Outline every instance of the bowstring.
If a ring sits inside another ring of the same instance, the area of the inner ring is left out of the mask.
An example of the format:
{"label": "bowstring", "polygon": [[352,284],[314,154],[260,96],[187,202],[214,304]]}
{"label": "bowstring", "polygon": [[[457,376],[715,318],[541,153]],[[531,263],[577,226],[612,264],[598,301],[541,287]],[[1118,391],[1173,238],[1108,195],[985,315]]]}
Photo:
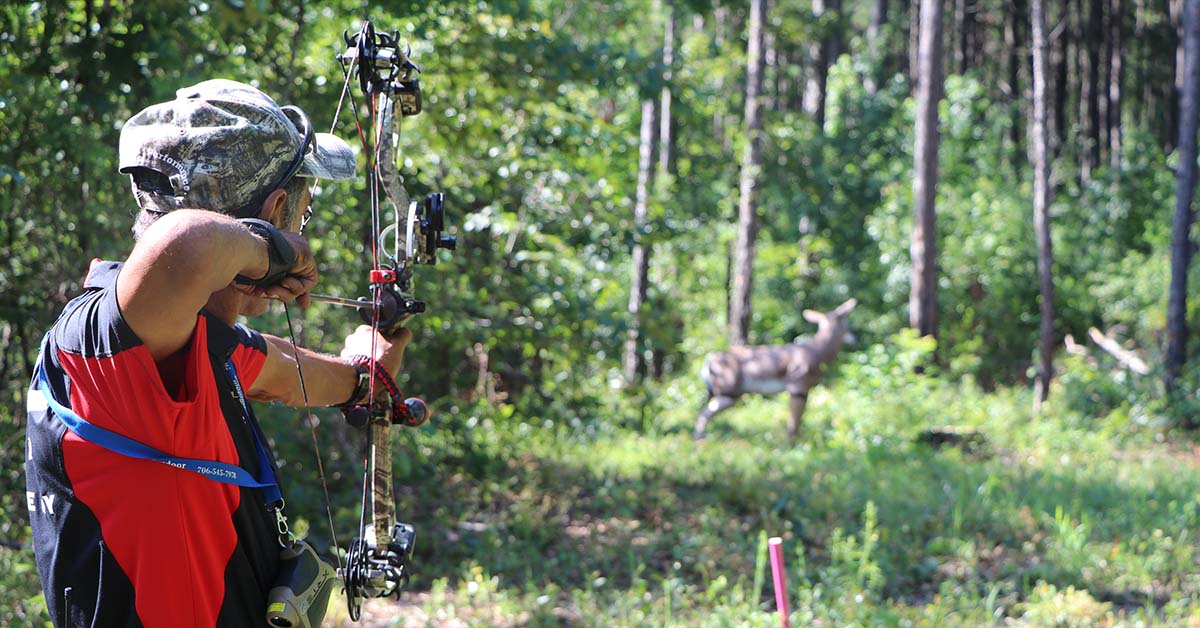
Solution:
{"label": "bowstring", "polygon": [[[375,137],[369,139],[359,114],[359,107],[350,84],[353,74],[348,66],[343,66],[345,81],[343,88],[343,98],[348,96],[350,101],[350,110],[354,117],[355,127],[367,162],[368,182],[368,197],[373,215],[377,202],[373,172],[371,142]],[[373,453],[370,439],[367,437],[363,460],[364,467],[362,489],[360,498],[359,537],[362,541],[366,527],[366,513],[370,503],[370,497],[372,493],[370,481],[370,469],[372,469]],[[373,371],[369,377],[367,402],[373,405],[375,396],[375,379]],[[374,99],[367,93],[370,114],[368,128],[374,133]],[[375,295],[373,331],[378,329],[379,303],[377,290]],[[359,38],[366,37],[366,21],[359,33]],[[344,572],[347,584],[352,576],[347,568]],[[369,426],[372,419],[369,414],[368,422],[363,431],[369,433]],[[372,342],[372,356],[375,352],[375,342],[373,333]],[[373,253],[373,264],[377,264],[377,256]],[[376,228],[373,218],[372,229]],[[378,545],[378,530],[376,542]]]}
{"label": "bowstring", "polygon": [[[373,269],[380,269],[377,236],[379,228],[379,181],[378,162],[380,139],[380,132],[377,105],[380,94],[368,94],[372,147],[372,154],[369,165],[372,173],[370,184],[371,244]],[[369,423],[366,431],[367,451],[369,466],[364,469],[364,503],[370,498],[374,504],[374,487],[368,487],[371,478],[369,472],[376,470],[377,460],[376,443]],[[372,321],[371,355],[373,359],[377,354],[377,341],[382,301],[382,291],[375,285],[372,296],[374,301]],[[371,523],[377,548],[381,543],[381,534],[390,536],[390,530],[375,530],[376,514],[373,508]],[[370,367],[372,370],[370,398],[374,404],[375,394],[375,370],[378,364],[372,360]]]}
{"label": "bowstring", "polygon": [[[333,547],[333,551],[339,570],[344,568],[332,512],[332,505],[316,430],[318,421],[312,412],[300,358],[293,324],[287,304],[281,302],[284,311],[292,353],[302,394],[304,418],[308,424],[317,466],[318,474],[324,498],[328,526]],[[330,135],[334,132],[348,93],[353,104],[353,96],[349,88],[351,77],[349,72],[344,71],[345,79],[330,130]],[[312,200],[316,195],[320,179],[315,177],[310,192],[309,205],[304,212],[298,233],[303,234],[305,228],[312,217]]]}
{"label": "bowstring", "polygon": [[338,550],[340,546],[337,539],[334,525],[330,497],[316,430],[318,420],[312,413],[298,351],[292,320],[287,305],[282,303],[287,325],[291,347],[301,389],[304,406],[304,415],[309,427],[315,455],[318,473],[325,501],[327,520],[329,527],[334,553],[339,569],[343,568],[341,556]]}
{"label": "bowstring", "polygon": [[[349,72],[344,71],[345,79],[329,132],[332,135],[336,129],[336,126],[349,91],[351,76]],[[305,228],[313,216],[312,201],[316,196],[319,186],[320,179],[314,176],[312,185],[310,189],[310,197],[309,204],[304,213],[301,224],[300,229],[298,233],[303,234]],[[314,151],[316,150],[314,142]]]}
{"label": "bowstring", "polygon": [[[376,124],[377,113],[375,96],[367,93],[369,138],[358,112],[358,108],[352,89],[348,88],[351,75],[348,68],[344,68],[347,81],[344,93],[348,93],[351,103],[350,109],[354,116],[355,124],[367,163],[368,181],[367,187],[372,227],[371,243],[373,268],[379,268],[378,248],[374,234],[378,232],[379,222],[378,174],[377,167],[379,148],[379,134]],[[364,467],[359,526],[360,533],[366,529],[366,512],[371,502],[372,492],[370,470],[374,468],[374,449],[369,434],[369,426],[373,417],[368,420],[367,428],[368,436],[364,453]],[[373,305],[371,354],[376,356],[380,312],[382,308],[381,291],[372,287]],[[373,405],[375,397],[375,375],[372,371],[368,388],[368,398]],[[375,530],[376,544],[379,544],[380,530]],[[358,36],[365,37],[365,27]],[[391,533],[386,530],[382,533],[386,535]],[[370,368],[374,369],[373,363]]]}

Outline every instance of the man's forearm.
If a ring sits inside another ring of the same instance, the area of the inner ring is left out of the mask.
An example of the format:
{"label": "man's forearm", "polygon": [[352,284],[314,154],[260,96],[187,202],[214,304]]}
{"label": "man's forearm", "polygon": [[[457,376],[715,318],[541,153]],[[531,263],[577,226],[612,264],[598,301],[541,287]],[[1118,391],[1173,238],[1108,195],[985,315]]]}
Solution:
{"label": "man's forearm", "polygon": [[[340,404],[348,400],[357,385],[357,372],[354,366],[337,357],[297,347],[293,353],[293,345],[288,341],[275,336],[263,334],[268,346],[268,360],[262,372],[248,393],[251,398],[261,401],[277,401],[296,408],[305,405],[304,392],[307,391],[307,404],[314,407]],[[297,356],[303,373],[303,390],[296,364]]]}
{"label": "man's forearm", "polygon": [[203,306],[212,293],[230,284],[236,276],[258,277],[266,274],[270,265],[269,249],[266,243],[233,218],[214,212],[199,210],[179,210],[162,218],[148,229],[131,254],[121,279],[137,268],[150,281],[165,283],[164,290],[169,289],[176,297],[191,301],[186,307],[190,310]]}

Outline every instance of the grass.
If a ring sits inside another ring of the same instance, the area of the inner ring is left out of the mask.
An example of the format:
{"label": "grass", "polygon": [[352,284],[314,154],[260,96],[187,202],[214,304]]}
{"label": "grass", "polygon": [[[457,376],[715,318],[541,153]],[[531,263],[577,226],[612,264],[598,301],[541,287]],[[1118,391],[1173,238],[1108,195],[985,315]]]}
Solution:
{"label": "grass", "polygon": [[[1072,392],[1060,387],[1042,417],[1032,417],[1027,392],[1010,390],[982,393],[969,382],[912,375],[903,362],[868,353],[845,364],[835,382],[812,393],[802,441],[793,447],[784,442],[785,399],[750,399],[714,420],[707,441],[693,444],[689,436],[702,389],[690,377],[664,382],[648,395],[599,395],[586,414],[545,417],[520,409],[467,405],[446,409],[434,426],[397,435],[399,510],[418,527],[417,576],[401,601],[374,600],[367,605],[364,624],[386,626],[777,626],[764,536],[783,537],[794,626],[1200,626],[1200,575],[1196,567],[1200,518],[1200,457],[1193,442],[1138,419],[1128,405],[1095,415],[1071,406]],[[9,625],[38,623],[36,579],[28,577],[28,552],[0,548]],[[313,544],[329,546],[317,487],[308,481],[292,487],[292,511],[310,515]],[[354,477],[332,478],[338,529],[344,533],[356,524]],[[981,439],[970,448],[926,446],[918,436],[931,427],[969,430]],[[347,611],[336,601],[326,623],[340,626]],[[311,477],[303,462],[288,462],[294,478]],[[312,454],[281,443],[283,453],[301,461]]]}

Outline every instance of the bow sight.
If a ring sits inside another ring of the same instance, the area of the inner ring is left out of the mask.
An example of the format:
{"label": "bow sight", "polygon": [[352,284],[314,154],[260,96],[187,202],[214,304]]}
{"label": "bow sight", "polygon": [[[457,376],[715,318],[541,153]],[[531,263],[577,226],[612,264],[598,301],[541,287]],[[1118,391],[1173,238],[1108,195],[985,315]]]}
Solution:
{"label": "bow sight", "polygon": [[378,246],[390,260],[370,272],[372,299],[338,300],[313,295],[314,300],[350,305],[359,309],[360,316],[366,324],[377,324],[381,330],[395,331],[414,315],[425,312],[426,304],[412,297],[414,265],[436,265],[436,251],[440,249],[455,250],[456,237],[444,235],[444,194],[432,193],[425,197],[423,205],[413,201],[409,203],[407,217],[401,217],[397,208],[396,222],[388,226],[380,233]]}

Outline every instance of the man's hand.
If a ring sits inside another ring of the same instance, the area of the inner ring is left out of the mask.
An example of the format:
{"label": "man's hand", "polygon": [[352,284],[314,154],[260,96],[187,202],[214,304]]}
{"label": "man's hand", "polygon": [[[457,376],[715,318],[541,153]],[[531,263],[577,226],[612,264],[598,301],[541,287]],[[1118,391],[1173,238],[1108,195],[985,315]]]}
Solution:
{"label": "man's hand", "polygon": [[310,304],[309,293],[318,281],[318,271],[312,251],[305,238],[299,234],[288,232],[281,232],[296,255],[296,262],[285,277],[275,284],[267,286],[254,286],[235,283],[236,288],[243,293],[253,296],[273,299],[285,302],[295,301],[304,308]]}
{"label": "man's hand", "polygon": [[405,350],[412,337],[411,331],[402,327],[395,335],[388,337],[373,331],[371,327],[366,325],[360,325],[351,335],[347,337],[341,355],[344,360],[356,355],[365,355],[373,358],[386,368],[391,376],[395,377],[402,366]]}

